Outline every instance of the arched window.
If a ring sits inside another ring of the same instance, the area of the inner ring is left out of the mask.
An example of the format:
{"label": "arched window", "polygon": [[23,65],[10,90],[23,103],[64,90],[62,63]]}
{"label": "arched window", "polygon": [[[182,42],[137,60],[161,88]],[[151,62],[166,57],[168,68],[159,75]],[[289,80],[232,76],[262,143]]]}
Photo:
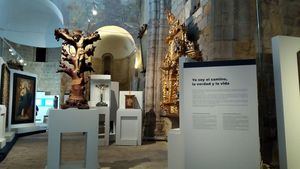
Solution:
{"label": "arched window", "polygon": [[111,75],[111,68],[113,56],[111,55],[113,54],[107,53],[102,56],[103,66],[103,74]]}

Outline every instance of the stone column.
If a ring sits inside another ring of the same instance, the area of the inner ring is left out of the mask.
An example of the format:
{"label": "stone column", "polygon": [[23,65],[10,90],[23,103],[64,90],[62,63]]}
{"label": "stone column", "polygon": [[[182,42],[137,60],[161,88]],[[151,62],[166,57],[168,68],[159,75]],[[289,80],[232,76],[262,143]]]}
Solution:
{"label": "stone column", "polygon": [[153,108],[156,118],[156,124],[152,124],[156,126],[156,135],[161,135],[161,131],[163,127],[163,122],[160,117],[161,111],[160,107],[161,95],[161,72],[160,68],[162,59],[166,53],[166,49],[165,38],[168,30],[168,26],[166,22],[165,10],[169,8],[170,4],[167,0],[149,0],[149,8],[150,6],[149,15],[150,17],[148,30],[149,36],[148,34],[149,40],[147,60],[146,74],[145,95],[145,111],[147,112]]}
{"label": "stone column", "polygon": [[150,17],[149,22],[149,26],[148,30],[149,34],[149,43],[147,56],[147,60],[145,86],[145,111],[147,112],[152,108],[154,108],[154,69],[156,53],[157,29],[158,24],[157,23],[157,4],[158,0],[149,0],[149,15]]}

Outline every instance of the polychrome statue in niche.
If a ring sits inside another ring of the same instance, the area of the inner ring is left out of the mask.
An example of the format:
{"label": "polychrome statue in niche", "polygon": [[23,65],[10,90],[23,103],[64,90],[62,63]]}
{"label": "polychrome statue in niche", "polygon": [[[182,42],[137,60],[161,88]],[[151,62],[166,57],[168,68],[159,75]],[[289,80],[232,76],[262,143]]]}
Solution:
{"label": "polychrome statue in niche", "polygon": [[64,41],[62,45],[62,54],[60,62],[60,69],[57,70],[57,72],[64,72],[72,78],[71,89],[69,97],[65,104],[60,105],[62,109],[64,109],[73,107],[81,109],[88,109],[89,107],[87,101],[84,96],[85,94],[85,85],[87,82],[84,77],[86,71],[94,71],[92,67],[91,58],[93,56],[95,48],[92,44],[100,39],[100,35],[96,32],[86,35],[85,36],[81,30],[74,30],[70,32],[66,29],[59,28],[55,30],[55,36],[56,40],[63,39]]}

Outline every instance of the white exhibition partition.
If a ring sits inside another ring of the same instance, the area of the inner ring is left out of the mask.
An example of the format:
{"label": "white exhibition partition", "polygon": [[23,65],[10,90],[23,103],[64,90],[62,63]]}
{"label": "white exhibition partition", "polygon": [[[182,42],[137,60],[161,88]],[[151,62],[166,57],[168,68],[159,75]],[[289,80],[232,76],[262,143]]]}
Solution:
{"label": "white exhibition partition", "polygon": [[0,149],[1,149],[6,145],[5,132],[6,124],[5,126],[6,118],[6,109],[5,105],[0,105]]}
{"label": "white exhibition partition", "polygon": [[[120,91],[119,96],[119,109],[117,110],[117,114],[116,137],[116,144],[119,145],[141,145],[142,143],[141,137],[142,137],[142,121],[143,99],[143,91]],[[134,108],[130,109],[126,109],[125,106],[125,95],[134,95],[136,100],[135,101]]]}
{"label": "white exhibition partition", "polygon": [[299,64],[300,58],[297,59],[297,54],[300,50],[300,38],[298,37],[277,36],[272,39],[273,63],[275,88],[276,102],[277,122],[278,134],[279,156],[280,164],[280,169],[300,169],[299,151],[300,153],[300,122],[299,124],[300,116],[300,99],[299,95],[300,91],[299,86]]}
{"label": "white exhibition partition", "polygon": [[256,66],[254,60],[240,60],[237,61],[192,62],[184,63],[183,76],[184,77],[180,97],[184,98],[180,105],[183,110],[182,112],[181,129],[183,136],[183,140],[185,155],[185,169],[259,169],[260,163],[260,151],[258,121],[257,79],[256,74]]}

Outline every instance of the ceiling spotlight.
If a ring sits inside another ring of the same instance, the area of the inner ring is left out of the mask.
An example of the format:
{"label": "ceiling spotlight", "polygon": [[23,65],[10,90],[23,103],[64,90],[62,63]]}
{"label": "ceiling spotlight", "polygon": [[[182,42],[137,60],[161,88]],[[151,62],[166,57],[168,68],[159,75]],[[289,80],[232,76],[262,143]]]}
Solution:
{"label": "ceiling spotlight", "polygon": [[9,52],[13,52],[13,49],[11,48],[9,48]]}
{"label": "ceiling spotlight", "polygon": [[27,63],[25,63],[22,65],[27,66]]}
{"label": "ceiling spotlight", "polygon": [[90,18],[89,20],[88,18],[88,22],[91,22]]}
{"label": "ceiling spotlight", "polygon": [[19,61],[21,64],[24,63],[24,59],[20,59]]}
{"label": "ceiling spotlight", "polygon": [[17,52],[13,51],[9,53],[11,53],[11,55],[15,56],[17,54],[15,53]]}
{"label": "ceiling spotlight", "polygon": [[98,10],[92,9],[92,15],[96,16],[98,12],[96,11]]}

